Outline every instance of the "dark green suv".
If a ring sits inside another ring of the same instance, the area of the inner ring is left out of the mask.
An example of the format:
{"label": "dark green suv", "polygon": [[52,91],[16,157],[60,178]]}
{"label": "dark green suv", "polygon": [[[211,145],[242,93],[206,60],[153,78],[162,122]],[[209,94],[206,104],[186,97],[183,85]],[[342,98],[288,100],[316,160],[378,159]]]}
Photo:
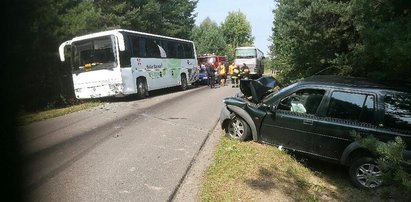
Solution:
{"label": "dark green suv", "polygon": [[286,149],[303,153],[349,166],[350,178],[356,187],[369,188],[376,188],[382,184],[381,171],[375,160],[376,156],[364,148],[354,139],[353,134],[358,134],[363,136],[372,135],[380,141],[385,142],[398,136],[402,138],[407,146],[404,156],[406,160],[411,159],[411,90],[409,86],[400,86],[386,85],[359,78],[345,78],[333,76],[316,76],[301,81],[288,86],[276,92],[269,92],[278,84],[273,77],[263,77],[257,80],[241,80],[241,87],[242,94],[224,99],[225,105],[222,110],[220,118],[221,125],[229,137],[243,141],[251,138],[255,141],[271,144]]}

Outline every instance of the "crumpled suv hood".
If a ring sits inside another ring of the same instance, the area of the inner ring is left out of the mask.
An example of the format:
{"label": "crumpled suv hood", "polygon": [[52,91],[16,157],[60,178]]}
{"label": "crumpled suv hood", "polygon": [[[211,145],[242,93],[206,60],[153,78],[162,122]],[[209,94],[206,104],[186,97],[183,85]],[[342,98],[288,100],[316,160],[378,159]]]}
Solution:
{"label": "crumpled suv hood", "polygon": [[242,79],[240,82],[240,89],[243,94],[247,97],[252,97],[252,102],[257,103],[261,101],[263,97],[270,93],[274,88],[278,86],[281,87],[276,79],[270,76],[264,76],[260,78],[255,80],[247,79]]}

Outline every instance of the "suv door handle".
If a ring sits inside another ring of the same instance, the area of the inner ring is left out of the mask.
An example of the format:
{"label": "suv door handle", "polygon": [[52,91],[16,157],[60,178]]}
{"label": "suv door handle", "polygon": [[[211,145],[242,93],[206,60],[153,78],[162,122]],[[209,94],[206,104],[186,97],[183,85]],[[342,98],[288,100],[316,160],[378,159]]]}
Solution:
{"label": "suv door handle", "polygon": [[308,125],[313,125],[313,121],[311,120],[303,120],[303,124]]}

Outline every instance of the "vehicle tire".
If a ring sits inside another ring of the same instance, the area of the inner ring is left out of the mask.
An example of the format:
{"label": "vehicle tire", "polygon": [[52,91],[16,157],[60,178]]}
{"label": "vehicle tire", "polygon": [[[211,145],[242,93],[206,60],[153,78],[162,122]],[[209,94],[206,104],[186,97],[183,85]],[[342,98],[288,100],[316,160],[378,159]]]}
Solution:
{"label": "vehicle tire", "polygon": [[244,119],[243,119],[237,115],[234,115],[229,121],[229,122],[226,128],[226,135],[231,138],[234,139],[242,141],[248,140],[251,136],[251,132],[250,128]]}
{"label": "vehicle tire", "polygon": [[373,189],[377,188],[381,186],[383,181],[382,178],[382,171],[381,169],[376,162],[374,158],[368,157],[362,157],[355,159],[351,164],[349,170],[350,179],[353,184],[357,187],[363,189]]}
{"label": "vehicle tire", "polygon": [[200,83],[199,80],[196,81],[191,84],[196,88],[198,87]]}
{"label": "vehicle tire", "polygon": [[185,91],[183,90],[187,90],[188,86],[187,78],[185,74],[181,74],[181,81],[180,90]]}
{"label": "vehicle tire", "polygon": [[146,80],[143,78],[138,78],[137,81],[137,97],[141,99],[142,99],[148,96],[148,89]]}

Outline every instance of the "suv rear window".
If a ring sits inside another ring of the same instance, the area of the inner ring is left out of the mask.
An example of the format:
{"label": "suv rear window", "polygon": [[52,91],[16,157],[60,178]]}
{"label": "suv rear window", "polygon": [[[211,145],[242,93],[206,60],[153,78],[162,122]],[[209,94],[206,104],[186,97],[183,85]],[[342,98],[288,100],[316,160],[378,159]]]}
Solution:
{"label": "suv rear window", "polygon": [[338,118],[340,119],[372,123],[372,119],[374,111],[375,101],[375,97],[372,95],[354,93],[346,92],[340,92],[336,91],[338,92],[333,92],[331,98],[327,114],[328,117]]}
{"label": "suv rear window", "polygon": [[384,124],[386,127],[398,129],[402,130],[406,130],[410,131],[411,129],[411,96],[407,95],[387,95],[384,99],[385,113],[384,120]]}

